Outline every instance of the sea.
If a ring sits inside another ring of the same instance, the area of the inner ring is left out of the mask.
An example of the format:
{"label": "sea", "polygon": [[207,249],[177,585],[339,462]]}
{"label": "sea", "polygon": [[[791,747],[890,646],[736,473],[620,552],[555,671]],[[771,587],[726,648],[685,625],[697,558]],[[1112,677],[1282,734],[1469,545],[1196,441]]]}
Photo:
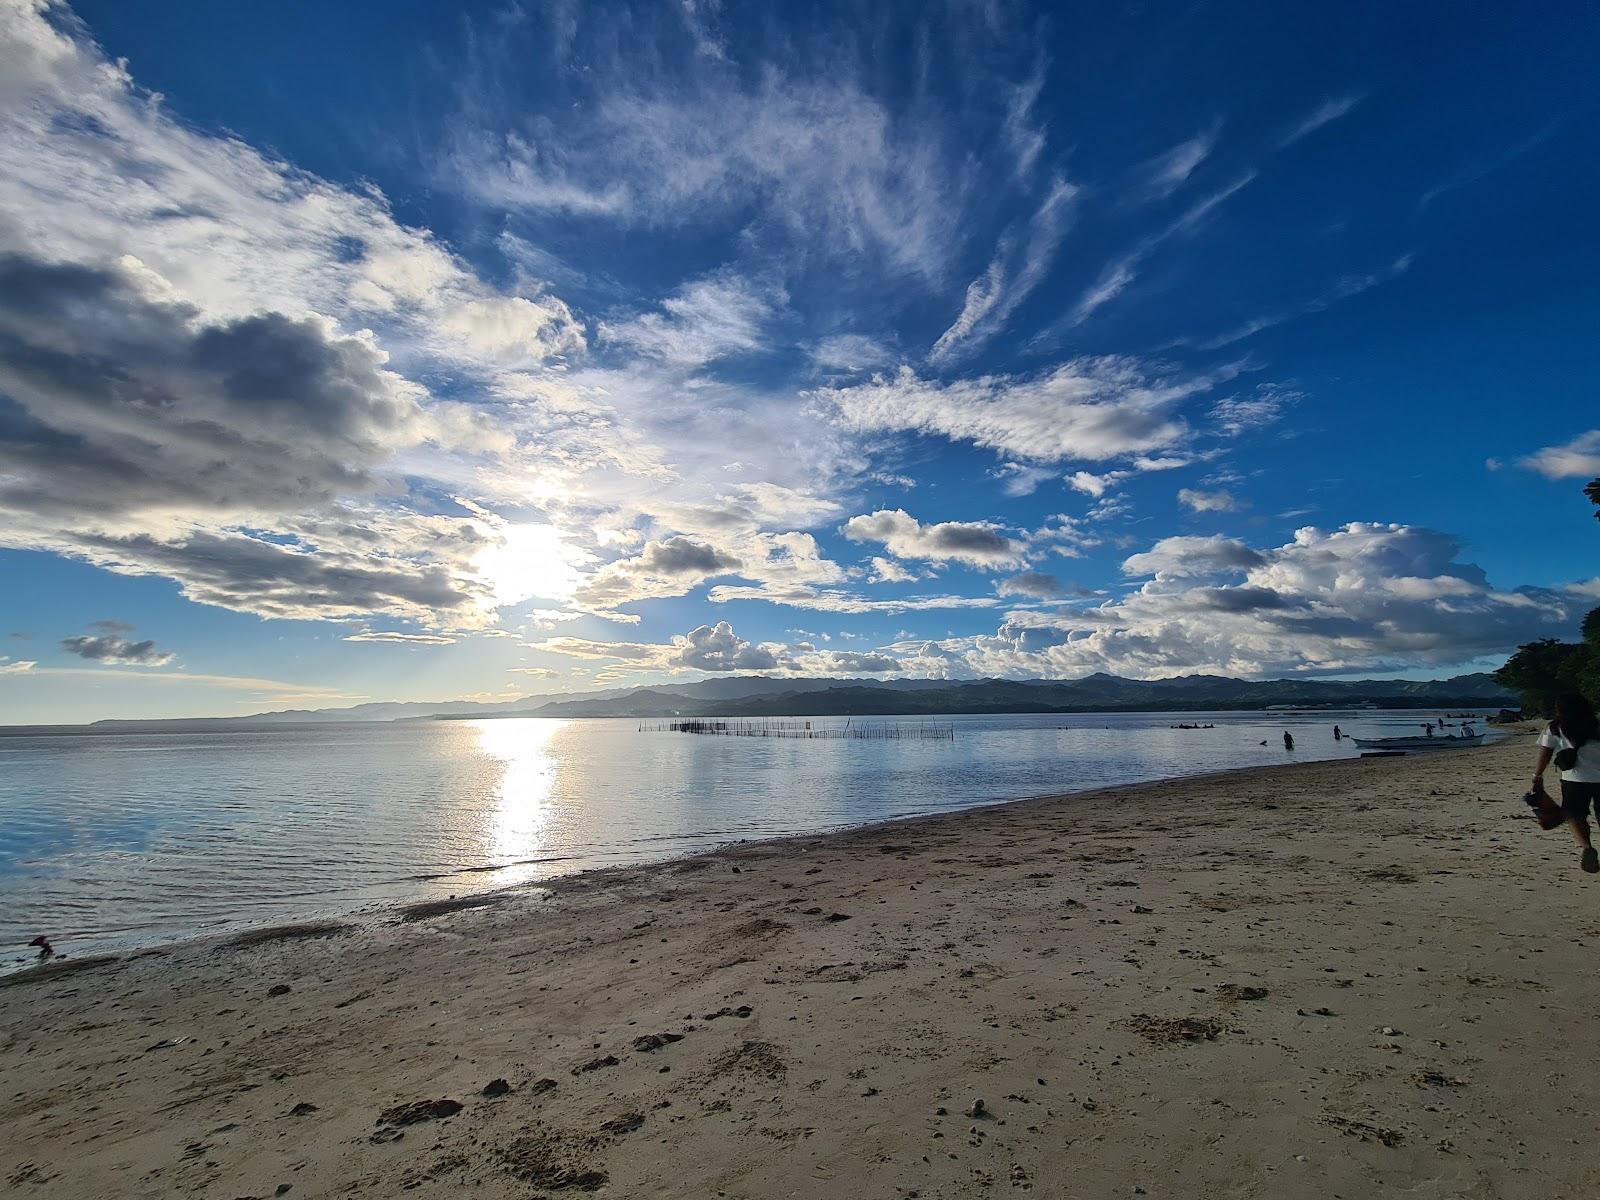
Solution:
{"label": "sea", "polygon": [[[734,737],[676,732],[632,719],[503,719],[312,725],[220,732],[87,732],[0,736],[0,970],[33,962],[25,943],[43,933],[62,951],[81,954],[148,946],[197,936],[353,914],[376,920],[391,906],[539,882],[593,868],[671,858],[733,842],[819,832],[1013,800],[1255,766],[1356,757],[1355,745],[1332,738],[1334,723],[1358,737],[1418,733],[1434,711],[1368,711],[1332,713],[1229,712],[852,718],[851,732],[899,732],[899,737]],[[842,729],[844,718],[817,718],[811,724],[818,733]],[[1137,804],[1137,787],[1117,802]]]}

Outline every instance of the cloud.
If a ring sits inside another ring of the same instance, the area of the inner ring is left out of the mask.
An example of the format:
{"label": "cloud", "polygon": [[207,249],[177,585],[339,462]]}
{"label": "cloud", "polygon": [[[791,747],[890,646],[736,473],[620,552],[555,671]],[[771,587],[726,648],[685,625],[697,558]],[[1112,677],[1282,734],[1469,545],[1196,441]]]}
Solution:
{"label": "cloud", "polygon": [[30,660],[14,660],[0,655],[0,675],[29,673],[37,666],[37,662]]}
{"label": "cloud", "polygon": [[1097,474],[1086,471],[1077,471],[1066,477],[1066,482],[1075,490],[1098,499],[1104,496],[1109,489],[1128,477],[1132,473],[1123,471],[1115,471]]}
{"label": "cloud", "polygon": [[779,666],[781,646],[753,643],[738,636],[727,621],[703,625],[686,634],[676,635],[667,643],[607,642],[569,637],[557,637],[530,644],[532,649],[583,659],[606,660],[627,663],[638,669],[673,673],[685,671],[722,672],[737,670],[769,670]]}
{"label": "cloud", "polygon": [[689,669],[719,672],[737,670],[768,670],[779,666],[778,656],[772,648],[754,644],[737,636],[728,622],[723,621],[711,626],[703,625],[674,641],[676,649],[672,663]]}
{"label": "cloud", "polygon": [[330,504],[340,496],[378,490],[376,471],[398,448],[421,438],[416,392],[384,367],[384,355],[363,339],[338,336],[324,321],[266,313],[209,324],[193,306],[152,296],[129,271],[47,262],[8,253],[0,259],[0,509],[60,520],[140,513],[241,517]]}
{"label": "cloud", "polygon": [[978,522],[943,522],[924,526],[903,510],[877,510],[851,518],[840,531],[851,541],[882,543],[895,557],[941,561],[956,561],[975,566],[1009,565],[1021,559],[1022,547],[991,524]]}
{"label": "cloud", "polygon": [[456,643],[457,639],[447,635],[390,631],[360,630],[341,639],[347,642],[422,645],[451,645]]}
{"label": "cloud", "polygon": [[640,554],[610,562],[584,580],[574,594],[574,602],[582,609],[602,615],[614,614],[619,605],[646,599],[683,595],[706,580],[742,568],[740,559],[710,544],[680,536],[646,543]]}
{"label": "cloud", "polygon": [[1558,479],[1600,476],[1600,428],[1583,433],[1565,444],[1543,448],[1535,453],[1518,459],[1516,465],[1536,472],[1551,480]]}
{"label": "cloud", "polygon": [[974,350],[1001,331],[1015,310],[1045,278],[1069,223],[1072,203],[1079,189],[1057,177],[1030,220],[1025,237],[1019,240],[1008,235],[984,273],[969,283],[961,312],[935,343],[929,354],[929,361],[939,365]]}
{"label": "cloud", "polygon": [[901,614],[918,611],[995,607],[998,602],[992,598],[952,595],[913,596],[890,599],[869,599],[837,589],[803,586],[759,586],[719,585],[709,590],[708,599],[714,603],[725,603],[737,600],[755,600],[808,610],[846,614]]}
{"label": "cloud", "polygon": [[1365,98],[1362,93],[1347,93],[1326,98],[1291,127],[1278,141],[1279,148],[1286,148],[1298,142],[1316,131],[1348,114]]}
{"label": "cloud", "polygon": [[893,363],[897,356],[891,348],[876,338],[858,334],[837,334],[822,338],[809,349],[812,360],[820,368],[844,371],[863,371]]}
{"label": "cloud", "polygon": [[60,643],[63,649],[84,659],[114,664],[134,664],[151,667],[165,666],[174,660],[175,654],[158,649],[153,640],[132,641],[110,634],[97,636],[83,635],[65,638]]}
{"label": "cloud", "polygon": [[1261,554],[1240,541],[1217,535],[1207,537],[1175,536],[1160,539],[1148,550],[1128,557],[1123,564],[1123,572],[1135,576],[1152,575],[1161,580],[1234,572],[1261,566],[1265,561]]}
{"label": "cloud", "polygon": [[1286,409],[1304,398],[1301,393],[1274,385],[1260,385],[1252,395],[1226,397],[1217,401],[1210,409],[1209,415],[1222,435],[1231,437],[1270,425],[1278,420]]}
{"label": "cloud", "polygon": [[[481,457],[515,452],[518,433],[455,400],[437,401],[406,376],[419,371],[471,385],[484,374],[538,369],[585,348],[583,325],[534,281],[507,292],[490,286],[431,235],[396,223],[377,191],[342,189],[227,138],[178,122],[102,53],[64,7],[13,6],[0,31],[7,100],[0,112],[0,412],[0,544],[79,558],[119,573],[171,577],[188,598],[265,616],[319,619],[389,615],[478,625],[492,616],[495,590],[476,565],[502,526],[448,509],[454,484],[476,476]],[[469,495],[491,490],[476,477]]]}
{"label": "cloud", "polygon": [[1052,574],[1035,571],[1027,571],[1001,580],[997,586],[997,594],[1001,596],[1019,596],[1042,600],[1055,599],[1070,595],[1084,595],[1083,589],[1064,583]]}
{"label": "cloud", "polygon": [[881,674],[903,670],[903,663],[898,657],[880,652],[864,651],[823,651],[817,653],[796,656],[793,663],[796,672],[818,676],[869,674]]}
{"label": "cloud", "polygon": [[935,641],[905,654],[907,670],[929,668],[948,675],[1074,678],[1099,670],[1144,679],[1199,671],[1253,677],[1292,673],[1333,674],[1435,669],[1500,655],[1536,637],[1571,637],[1589,598],[1571,592],[1536,588],[1496,589],[1477,566],[1458,562],[1459,542],[1448,534],[1409,526],[1352,523],[1330,531],[1303,527],[1287,545],[1258,549],[1227,539],[1168,538],[1125,562],[1129,574],[1155,574],[1127,597],[1074,611],[1021,610],[1010,613],[995,634]]}
{"label": "cloud", "polygon": [[1059,478],[1061,474],[1056,469],[1006,461],[989,474],[1004,481],[1003,490],[1006,495],[1016,497],[1032,495],[1042,483]]}
{"label": "cloud", "polygon": [[1240,501],[1230,493],[1224,490],[1207,491],[1185,488],[1177,492],[1177,498],[1180,503],[1195,512],[1234,512],[1240,507]]}
{"label": "cloud", "polygon": [[900,564],[882,557],[875,556],[870,559],[871,573],[870,577],[873,582],[890,583],[914,582],[918,576]]}
{"label": "cloud", "polygon": [[535,678],[556,678],[560,673],[554,669],[538,667],[518,667],[516,668],[508,668],[509,673],[520,674]]}
{"label": "cloud", "polygon": [[895,114],[860,85],[839,76],[836,62],[833,78],[807,78],[775,67],[747,80],[723,70],[703,70],[674,79],[669,90],[629,76],[629,67],[589,72],[583,100],[532,137],[496,126],[458,124],[444,159],[451,165],[447,181],[495,208],[591,216],[634,227],[696,227],[753,209],[792,238],[833,259],[867,255],[892,267],[935,278],[943,272],[949,247],[957,240],[963,165],[928,125]]}
{"label": "cloud", "polygon": [[765,327],[788,300],[782,287],[760,284],[724,271],[685,284],[661,304],[661,311],[642,314],[620,323],[600,325],[600,337],[605,341],[628,346],[641,353],[678,367],[696,367],[732,355],[763,350]]}
{"label": "cloud", "polygon": [[1221,376],[1168,376],[1128,358],[1108,357],[1074,359],[1038,376],[989,375],[941,384],[921,379],[909,368],[850,387],[820,389],[811,395],[847,429],[862,432],[908,432],[935,435],[994,449],[1020,459],[1051,463],[1067,459],[1098,461],[1168,449],[1184,440],[1189,428],[1174,411],[1182,401],[1215,385]]}
{"label": "cloud", "polygon": [[1123,293],[1136,278],[1139,266],[1160,247],[1177,236],[1191,232],[1227,200],[1247,186],[1258,176],[1255,170],[1247,170],[1219,189],[1198,200],[1163,228],[1143,238],[1130,250],[1108,262],[1094,282],[1083,293],[1064,318],[1035,337],[1034,344],[1049,345],[1055,342],[1066,329],[1082,325],[1097,311]]}
{"label": "cloud", "polygon": [[1136,187],[1142,198],[1152,200],[1164,199],[1186,183],[1194,172],[1212,154],[1221,128],[1219,121],[1135,168]]}
{"label": "cloud", "polygon": [[1347,275],[1338,280],[1322,294],[1300,304],[1277,310],[1252,319],[1221,334],[1195,343],[1202,350],[1216,350],[1245,339],[1257,333],[1303,316],[1324,311],[1340,301],[1360,294],[1406,273],[1416,260],[1414,255],[1406,253],[1383,269],[1362,275]]}

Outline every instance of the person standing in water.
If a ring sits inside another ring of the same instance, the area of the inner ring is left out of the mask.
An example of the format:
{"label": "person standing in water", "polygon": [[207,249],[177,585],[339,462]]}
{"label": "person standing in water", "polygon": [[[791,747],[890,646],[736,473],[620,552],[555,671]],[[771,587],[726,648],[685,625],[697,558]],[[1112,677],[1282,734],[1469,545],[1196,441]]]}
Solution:
{"label": "person standing in water", "polygon": [[1285,751],[1293,751],[1294,747],[1294,740],[1291,734],[1286,730],[1283,735],[1283,740]]}
{"label": "person standing in water", "polygon": [[1561,696],[1556,704],[1556,717],[1538,739],[1539,748],[1534,778],[1535,792],[1543,789],[1543,774],[1553,759],[1560,775],[1561,807],[1581,851],[1580,866],[1587,873],[1600,873],[1600,859],[1592,843],[1588,815],[1592,807],[1600,818],[1600,723],[1593,707],[1585,697],[1574,693]]}
{"label": "person standing in water", "polygon": [[1335,724],[1333,728],[1333,736],[1336,741],[1342,740],[1343,735],[1340,726]]}

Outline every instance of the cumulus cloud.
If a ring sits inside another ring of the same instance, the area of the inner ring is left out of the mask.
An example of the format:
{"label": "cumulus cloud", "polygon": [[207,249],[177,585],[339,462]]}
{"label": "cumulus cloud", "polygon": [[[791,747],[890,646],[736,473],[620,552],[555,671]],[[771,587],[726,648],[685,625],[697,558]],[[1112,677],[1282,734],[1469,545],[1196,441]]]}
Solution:
{"label": "cumulus cloud", "polygon": [[1067,459],[1098,461],[1163,450],[1182,442],[1189,429],[1175,410],[1182,401],[1215,385],[1218,376],[1163,376],[1129,358],[1077,358],[1039,376],[990,375],[941,383],[922,380],[909,368],[850,387],[820,389],[812,395],[847,428],[865,432],[909,432],[933,435],[995,449],[1019,459],[1050,463]]}
{"label": "cumulus cloud", "polygon": [[683,537],[675,537],[664,540],[647,542],[640,554],[616,560],[602,567],[582,582],[574,596],[574,601],[580,608],[602,615],[613,615],[620,605],[646,599],[683,595],[709,578],[728,573],[742,567],[740,559],[710,544]]}
{"label": "cumulus cloud", "polygon": [[1517,465],[1537,472],[1550,479],[1574,478],[1600,476],[1600,428],[1582,434],[1564,444],[1545,448],[1517,460]]}
{"label": "cumulus cloud", "polygon": [[1230,493],[1225,490],[1206,491],[1197,489],[1183,488],[1177,494],[1177,499],[1181,504],[1195,512],[1235,512],[1240,506],[1240,501]]}
{"label": "cumulus cloud", "polygon": [[1241,541],[1217,535],[1208,537],[1176,536],[1160,539],[1148,550],[1128,557],[1123,564],[1124,573],[1135,576],[1153,575],[1160,579],[1199,576],[1243,570],[1262,565],[1265,560],[1261,554]]}
{"label": "cumulus cloud", "polygon": [[0,267],[0,509],[66,520],[133,513],[201,513],[233,517],[329,504],[340,496],[377,490],[375,471],[399,447],[420,437],[417,393],[384,366],[385,356],[364,339],[338,336],[324,321],[266,313],[211,324],[191,305],[149,295],[127,270],[45,262],[6,253]]}
{"label": "cumulus cloud", "polygon": [[851,518],[841,530],[847,539],[859,542],[880,542],[897,558],[955,561],[975,566],[1004,566],[1019,561],[1023,548],[993,524],[980,522],[945,522],[923,525],[903,510],[877,510]]}
{"label": "cumulus cloud", "polygon": [[13,660],[5,656],[0,656],[0,675],[14,674],[18,675],[30,672],[37,666],[37,662],[32,660]]}
{"label": "cumulus cloud", "polygon": [[897,656],[875,651],[823,651],[796,655],[791,661],[791,673],[818,676],[826,676],[891,673],[903,670],[903,662]]}
{"label": "cumulus cloud", "polygon": [[711,626],[703,625],[674,641],[675,651],[671,660],[673,665],[695,670],[719,672],[737,670],[768,670],[779,666],[778,657],[773,648],[755,644],[737,636],[729,622],[723,621]]}
{"label": "cumulus cloud", "polygon": [[870,559],[871,572],[870,577],[873,582],[892,583],[912,582],[918,577],[901,564],[880,556],[875,556]]}
{"label": "cumulus cloud", "polygon": [[695,671],[722,672],[737,670],[767,671],[779,666],[782,647],[775,644],[757,644],[738,636],[729,622],[722,621],[712,625],[703,625],[666,643],[610,642],[570,637],[557,637],[529,644],[533,649],[583,659],[618,661],[642,670],[669,672]]}
{"label": "cumulus cloud", "polygon": [[1128,477],[1130,472],[1115,471],[1098,474],[1087,471],[1077,471],[1066,477],[1067,483],[1075,490],[1098,499],[1104,496],[1108,490]]}
{"label": "cumulus cloud", "polygon": [[88,660],[113,664],[132,664],[150,667],[166,666],[176,658],[173,653],[159,649],[153,640],[132,641],[113,634],[72,636],[62,639],[61,647],[68,652]]}
{"label": "cumulus cloud", "polygon": [[429,234],[397,224],[375,190],[347,190],[174,119],[96,46],[63,6],[11,5],[0,28],[6,102],[0,105],[0,456],[0,544],[72,556],[120,573],[168,576],[191,599],[262,615],[317,619],[386,615],[471,624],[489,619],[496,589],[477,568],[499,525],[439,509],[472,456],[508,454],[519,439],[456,401],[436,402],[406,374],[529,370],[585,348],[582,324],[534,282],[512,293],[492,288]]}
{"label": "cumulus cloud", "polygon": [[1571,637],[1589,599],[1576,593],[1536,588],[1497,589],[1478,566],[1458,561],[1459,541],[1447,534],[1408,526],[1353,523],[1334,530],[1300,529],[1291,543],[1259,550],[1227,539],[1171,538],[1126,561],[1128,573],[1155,575],[1124,598],[1073,611],[1012,611],[994,635],[941,640],[918,647],[889,647],[907,655],[907,669],[934,668],[955,675],[1077,677],[1099,670],[1143,679],[1199,671],[1245,676],[1392,671],[1433,668],[1506,653],[1520,643],[1544,636]]}

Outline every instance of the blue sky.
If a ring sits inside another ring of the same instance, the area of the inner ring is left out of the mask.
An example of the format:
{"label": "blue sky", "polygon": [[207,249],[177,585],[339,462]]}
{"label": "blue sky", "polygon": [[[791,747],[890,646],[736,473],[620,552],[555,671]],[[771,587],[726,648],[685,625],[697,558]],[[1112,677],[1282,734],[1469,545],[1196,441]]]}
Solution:
{"label": "blue sky", "polygon": [[226,713],[395,699],[492,698],[739,671],[802,675],[1436,675],[1484,666],[1533,636],[1569,636],[1600,594],[1593,521],[1580,485],[1600,472],[1600,253],[1590,227],[1599,184],[1592,6],[1156,6],[591,4],[141,5],[0,0],[0,722]]}

